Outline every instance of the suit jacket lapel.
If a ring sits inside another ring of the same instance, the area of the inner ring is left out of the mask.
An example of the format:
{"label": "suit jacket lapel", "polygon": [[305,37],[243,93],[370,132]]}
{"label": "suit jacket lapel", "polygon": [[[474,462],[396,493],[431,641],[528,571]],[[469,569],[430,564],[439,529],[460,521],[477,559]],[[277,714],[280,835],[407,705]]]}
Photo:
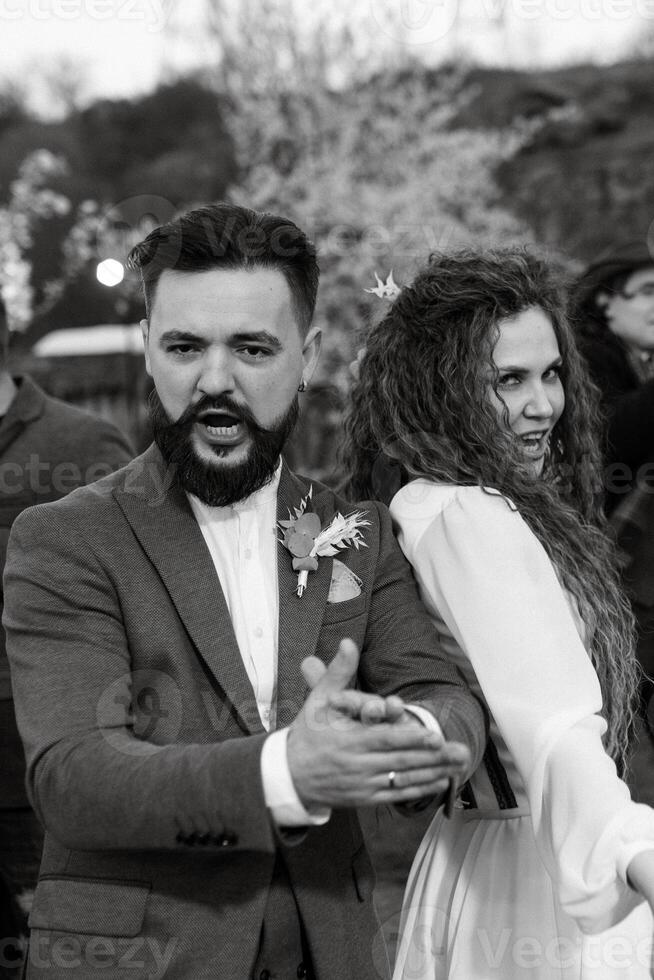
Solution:
{"label": "suit jacket lapel", "polygon": [[247,732],[260,732],[264,730],[259,717],[255,695],[243,663],[222,589],[210,554],[186,497],[173,481],[158,450],[153,446],[131,464],[130,473],[123,488],[114,491],[114,495],[141,544],[156,568],[180,617],[201,657],[237,713],[242,728]]}
{"label": "suit jacket lapel", "polygon": [[[327,557],[319,558],[318,571],[309,573],[307,589],[301,598],[296,595],[297,574],[292,567],[292,556],[280,542],[278,548],[279,622],[276,728],[288,725],[295,717],[306,699],[308,692],[300,667],[302,660],[315,652],[329,592],[333,559]],[[307,493],[309,487],[292,474],[284,462],[278,491],[277,520],[285,520]],[[331,495],[324,492],[315,496],[309,508],[320,515],[323,525],[334,515],[330,512]]]}

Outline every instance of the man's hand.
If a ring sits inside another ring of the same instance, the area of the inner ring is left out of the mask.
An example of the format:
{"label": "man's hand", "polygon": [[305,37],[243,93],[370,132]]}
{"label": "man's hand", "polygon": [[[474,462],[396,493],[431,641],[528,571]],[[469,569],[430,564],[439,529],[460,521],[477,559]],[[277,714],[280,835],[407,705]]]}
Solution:
{"label": "man's hand", "polygon": [[460,779],[469,763],[469,752],[465,746],[454,743],[445,743],[441,736],[429,732],[419,724],[397,724],[405,713],[401,699],[380,699],[373,695],[363,695],[363,701],[356,700],[362,711],[376,717],[382,712],[378,702],[383,701],[384,719],[364,724],[360,717],[353,717],[339,705],[339,699],[357,670],[359,654],[352,640],[343,640],[333,660],[327,668],[316,658],[307,658],[302,665],[304,675],[312,690],[303,708],[290,728],[287,747],[289,768],[298,794],[305,806],[354,806],[404,803],[444,793],[451,778]]}
{"label": "man's hand", "polygon": [[397,694],[384,697],[352,689],[334,692],[330,698],[330,708],[352,719],[358,719],[365,725],[373,725],[384,721],[393,724],[414,725],[425,729],[416,716],[406,711],[404,701]]}
{"label": "man's hand", "polygon": [[[405,704],[399,696],[393,695],[385,697],[349,688],[337,688],[330,696],[329,703],[331,708],[349,718],[359,720],[366,725],[372,725],[384,721],[391,723],[415,724],[422,727],[416,717],[405,711]],[[327,672],[328,668],[316,657],[307,657],[302,664],[302,670],[306,681],[313,690]],[[356,647],[352,640],[345,639],[341,643],[351,644],[356,652]],[[348,681],[354,676],[354,671]]]}

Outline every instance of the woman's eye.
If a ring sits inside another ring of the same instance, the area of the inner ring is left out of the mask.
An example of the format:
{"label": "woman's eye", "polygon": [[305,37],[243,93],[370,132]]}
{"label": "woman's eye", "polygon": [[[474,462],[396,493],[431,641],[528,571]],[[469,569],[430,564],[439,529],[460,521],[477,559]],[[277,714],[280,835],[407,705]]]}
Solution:
{"label": "woman's eye", "polygon": [[544,377],[547,380],[555,380],[559,378],[561,373],[561,366],[551,367],[545,374]]}
{"label": "woman's eye", "polygon": [[497,384],[498,384],[498,387],[506,387],[515,385],[520,383],[520,379],[518,375],[514,374],[500,374]]}

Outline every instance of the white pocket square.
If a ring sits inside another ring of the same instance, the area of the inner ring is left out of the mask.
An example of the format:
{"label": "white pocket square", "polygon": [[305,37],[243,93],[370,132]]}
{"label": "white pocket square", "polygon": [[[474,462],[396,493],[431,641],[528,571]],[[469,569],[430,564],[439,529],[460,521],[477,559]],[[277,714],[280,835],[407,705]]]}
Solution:
{"label": "white pocket square", "polygon": [[362,580],[338,559],[334,559],[328,599],[328,603],[337,603],[355,598],[361,594],[362,588]]}

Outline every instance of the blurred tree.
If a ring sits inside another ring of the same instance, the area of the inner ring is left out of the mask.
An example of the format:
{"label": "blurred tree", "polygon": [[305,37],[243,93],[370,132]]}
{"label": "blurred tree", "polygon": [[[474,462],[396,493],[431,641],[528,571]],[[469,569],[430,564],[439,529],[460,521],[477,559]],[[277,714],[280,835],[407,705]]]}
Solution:
{"label": "blurred tree", "polygon": [[48,105],[49,115],[64,118],[79,109],[87,95],[89,80],[88,64],[77,56],[72,56],[65,53],[54,53],[44,62],[33,62],[29,67],[31,96]]}
{"label": "blurred tree", "polygon": [[[9,87],[0,101],[0,201],[5,203],[0,213],[5,289],[16,295],[9,299],[15,307],[14,326],[21,331],[28,328],[30,342],[56,326],[131,319],[140,313],[137,288],[129,277],[114,291],[99,285],[95,276],[97,261],[108,256],[123,259],[128,249],[155,225],[169,219],[177,208],[222,197],[236,173],[234,144],[224,124],[225,101],[195,79],[180,79],[136,100],[100,101],[83,110],[72,109],[61,121],[44,123],[30,115],[18,87]],[[45,216],[38,214],[46,189],[68,205]],[[41,181],[30,212],[28,195],[21,192],[25,180]],[[62,84],[60,94],[72,103],[77,100],[74,71],[69,90]],[[59,161],[57,167],[46,165],[36,180],[32,161]],[[63,62],[52,71],[63,72]]]}
{"label": "blurred tree", "polygon": [[161,195],[176,204],[183,204],[192,194],[207,201],[221,196],[236,174],[232,139],[223,122],[224,104],[214,92],[194,79],[180,79],[173,83],[159,86],[153,93],[139,99],[96,102],[77,116],[78,142],[84,150],[82,165],[86,172],[96,174],[110,186],[114,201],[135,195]]}
{"label": "blurred tree", "polygon": [[0,96],[0,136],[13,127],[26,121],[29,115],[24,87],[16,80],[12,79],[4,81]]}
{"label": "blurred tree", "polygon": [[[19,169],[18,175],[11,185],[9,200],[6,206],[0,207],[0,286],[7,309],[11,329],[22,331],[26,329],[35,313],[34,304],[35,289],[32,280],[32,255],[36,235],[45,223],[65,216],[70,211],[70,200],[51,188],[52,181],[65,172],[66,163],[46,150],[39,150],[27,157]],[[49,303],[48,290],[44,283],[43,294],[45,303]]]}
{"label": "blurred tree", "polygon": [[531,136],[533,126],[522,121],[492,130],[455,127],[456,115],[478,90],[467,82],[467,70],[451,68],[429,73],[421,66],[406,66],[401,71],[385,72],[338,91],[324,85],[284,88],[282,75],[263,91],[242,89],[234,98],[238,108],[231,118],[241,172],[240,182],[229,190],[231,199],[287,214],[311,233],[319,246],[323,276],[317,315],[328,329],[320,375],[346,389],[350,381],[346,366],[354,355],[361,330],[375,310],[374,301],[362,292],[365,285],[372,285],[375,268],[386,275],[393,266],[400,281],[405,280],[433,249],[468,240],[530,240],[530,230],[501,203],[495,173],[499,165],[516,153]]}
{"label": "blurred tree", "polygon": [[[199,20],[201,34],[213,79],[220,90],[234,96],[256,93],[261,96],[290,91],[306,91],[344,86],[368,77],[381,68],[398,68],[409,60],[410,46],[400,43],[406,33],[403,5],[392,0],[333,0],[328,4],[308,5],[302,0],[200,0],[203,16]],[[190,30],[182,15],[176,22],[173,14],[170,30],[182,35]]]}
{"label": "blurred tree", "polygon": [[349,383],[347,368],[374,304],[362,289],[372,283],[375,267],[405,276],[436,247],[471,238],[530,238],[527,227],[500,204],[494,170],[517,150],[529,134],[522,123],[488,131],[454,128],[456,114],[478,89],[468,84],[466,68],[448,68],[430,72],[409,57],[414,45],[390,42],[406,34],[404,6],[392,0],[376,0],[374,19],[370,0],[338,0],[312,9],[295,0],[204,0],[203,38],[211,60],[207,76],[232,107],[228,122],[236,147],[240,178],[229,190],[230,199],[290,215],[316,239],[321,254],[322,282],[317,316],[329,327],[320,374],[345,388]]}

